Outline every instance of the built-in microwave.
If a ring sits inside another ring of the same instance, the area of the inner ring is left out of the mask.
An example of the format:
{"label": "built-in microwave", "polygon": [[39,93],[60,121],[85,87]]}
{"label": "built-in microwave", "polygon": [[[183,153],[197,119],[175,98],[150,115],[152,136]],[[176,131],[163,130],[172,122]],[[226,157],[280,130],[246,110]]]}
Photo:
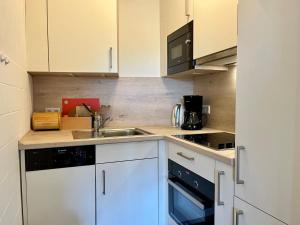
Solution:
{"label": "built-in microwave", "polygon": [[167,38],[167,53],[168,63],[167,61],[168,69],[168,75],[183,72],[194,68],[193,51],[193,21],[192,21],[170,34]]}

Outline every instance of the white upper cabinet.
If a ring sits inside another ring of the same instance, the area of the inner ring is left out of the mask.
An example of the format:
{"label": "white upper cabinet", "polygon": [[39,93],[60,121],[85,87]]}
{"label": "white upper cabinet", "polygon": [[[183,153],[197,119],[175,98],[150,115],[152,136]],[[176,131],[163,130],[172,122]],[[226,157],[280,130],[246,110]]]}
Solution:
{"label": "white upper cabinet", "polygon": [[[241,199],[284,222],[290,225],[291,217],[291,207],[293,183],[293,156],[299,137],[295,136],[296,121],[299,117],[296,112],[296,107],[300,99],[297,95],[299,71],[299,49],[294,46],[299,46],[300,32],[293,28],[299,27],[299,1],[293,1],[288,4],[281,0],[270,0],[266,1],[256,0],[239,0],[239,31],[236,114],[236,142],[238,146],[245,146],[237,152],[237,175],[235,189],[235,195]],[[274,224],[261,222],[244,224]]]}
{"label": "white upper cabinet", "polygon": [[79,0],[50,0],[48,3],[48,24],[49,46],[49,52],[50,72],[104,72],[115,73],[118,71],[117,66],[117,8],[117,0],[89,0],[85,1]]}
{"label": "white upper cabinet", "polygon": [[167,73],[167,36],[186,24],[192,20],[193,20],[193,0],[160,0],[160,20],[161,48],[161,75],[166,77]]}
{"label": "white upper cabinet", "polygon": [[27,58],[27,67],[28,71],[40,71],[44,72],[49,71],[48,62],[48,47],[47,24],[47,4],[46,0],[26,0],[26,36]]}
{"label": "white upper cabinet", "polygon": [[160,77],[160,25],[159,4],[160,0],[118,0],[119,8],[119,73],[120,77]]}
{"label": "white upper cabinet", "polygon": [[49,1],[43,0],[27,0],[26,4],[28,60],[29,67],[29,71],[54,72],[103,73],[117,73],[118,69],[117,16],[117,0],[112,0],[108,1],[102,0],[89,0],[85,1],[79,0],[53,0]]}
{"label": "white upper cabinet", "polygon": [[193,14],[194,22],[194,59],[195,59],[217,52],[233,47],[237,45],[237,0],[194,0],[194,16]]}

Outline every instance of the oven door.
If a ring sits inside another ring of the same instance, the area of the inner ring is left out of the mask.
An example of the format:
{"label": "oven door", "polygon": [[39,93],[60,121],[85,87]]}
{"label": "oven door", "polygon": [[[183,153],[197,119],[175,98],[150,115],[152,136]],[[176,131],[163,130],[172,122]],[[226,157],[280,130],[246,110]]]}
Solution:
{"label": "oven door", "polygon": [[192,192],[179,183],[174,180],[168,179],[169,191],[169,214],[174,221],[179,225],[214,225],[214,205],[213,201],[209,200],[203,200],[196,194]]}

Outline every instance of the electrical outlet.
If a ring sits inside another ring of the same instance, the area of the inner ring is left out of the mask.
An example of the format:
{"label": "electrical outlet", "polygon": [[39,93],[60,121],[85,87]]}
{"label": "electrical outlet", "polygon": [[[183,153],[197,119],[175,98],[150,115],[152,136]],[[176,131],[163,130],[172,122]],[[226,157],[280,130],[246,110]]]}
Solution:
{"label": "electrical outlet", "polygon": [[202,109],[202,113],[205,114],[209,115],[211,112],[210,105],[203,105]]}
{"label": "electrical outlet", "polygon": [[61,112],[61,109],[59,108],[52,107],[54,108],[48,107],[50,108],[45,108],[45,112]]}

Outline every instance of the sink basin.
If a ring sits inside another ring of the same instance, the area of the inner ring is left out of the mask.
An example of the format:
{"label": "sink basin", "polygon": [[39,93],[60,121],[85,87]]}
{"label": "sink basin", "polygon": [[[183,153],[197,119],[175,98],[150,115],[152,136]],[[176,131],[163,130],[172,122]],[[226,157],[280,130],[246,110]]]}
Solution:
{"label": "sink basin", "polygon": [[96,133],[92,131],[80,131],[82,130],[73,131],[72,134],[74,139],[82,139],[101,138],[113,137],[132,136],[144,135],[148,135],[151,134],[147,132],[140,129],[134,128],[128,128],[126,129],[103,129],[98,132],[100,133]]}

